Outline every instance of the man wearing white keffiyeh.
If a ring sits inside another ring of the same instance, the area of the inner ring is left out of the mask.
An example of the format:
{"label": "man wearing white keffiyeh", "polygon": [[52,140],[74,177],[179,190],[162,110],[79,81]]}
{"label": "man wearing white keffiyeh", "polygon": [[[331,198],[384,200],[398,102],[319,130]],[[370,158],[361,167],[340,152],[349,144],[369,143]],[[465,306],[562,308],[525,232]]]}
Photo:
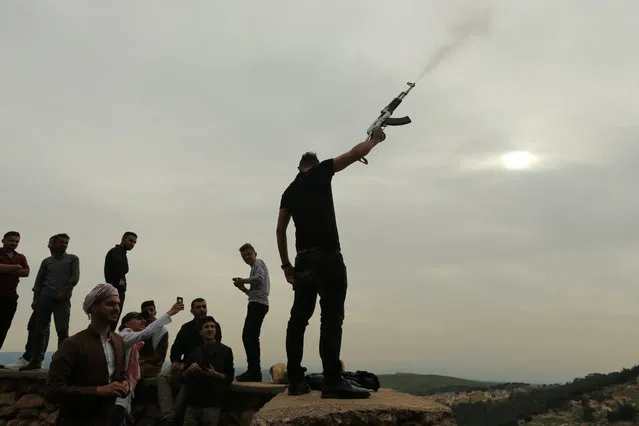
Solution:
{"label": "man wearing white keffiyeh", "polygon": [[126,418],[131,416],[131,406],[135,388],[140,378],[139,353],[139,349],[145,343],[144,340],[151,338],[155,335],[163,332],[163,328],[171,322],[171,317],[184,309],[183,302],[176,302],[167,313],[161,315],[154,321],[147,326],[142,314],[138,312],[131,312],[126,314],[123,318],[118,333],[123,338],[126,354],[127,376],[130,386],[130,392],[126,397],[117,399],[114,407],[113,418],[114,418],[113,425],[126,425]]}

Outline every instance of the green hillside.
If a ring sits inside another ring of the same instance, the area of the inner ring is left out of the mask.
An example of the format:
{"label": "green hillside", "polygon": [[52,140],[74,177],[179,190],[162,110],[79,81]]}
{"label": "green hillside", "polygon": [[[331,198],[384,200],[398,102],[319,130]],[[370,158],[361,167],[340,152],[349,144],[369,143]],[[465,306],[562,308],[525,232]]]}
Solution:
{"label": "green hillside", "polygon": [[467,391],[483,389],[499,384],[495,382],[490,382],[476,381],[447,376],[406,373],[396,373],[394,374],[382,374],[378,375],[382,387],[389,388],[399,391],[417,395],[425,395],[434,393]]}

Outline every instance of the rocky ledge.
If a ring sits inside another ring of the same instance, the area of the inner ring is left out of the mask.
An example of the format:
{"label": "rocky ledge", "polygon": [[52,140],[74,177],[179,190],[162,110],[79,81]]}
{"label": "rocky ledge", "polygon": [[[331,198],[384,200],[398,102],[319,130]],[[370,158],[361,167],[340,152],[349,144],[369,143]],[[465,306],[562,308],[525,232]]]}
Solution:
{"label": "rocky ledge", "polygon": [[453,412],[450,408],[436,402],[429,398],[419,397],[382,388],[372,394],[369,399],[351,400],[321,399],[319,392],[315,391],[308,394],[297,396],[288,396],[285,392],[276,396],[263,406],[261,410],[253,417],[251,425],[260,426],[283,425],[309,426],[330,425],[390,425],[451,426],[456,425]]}

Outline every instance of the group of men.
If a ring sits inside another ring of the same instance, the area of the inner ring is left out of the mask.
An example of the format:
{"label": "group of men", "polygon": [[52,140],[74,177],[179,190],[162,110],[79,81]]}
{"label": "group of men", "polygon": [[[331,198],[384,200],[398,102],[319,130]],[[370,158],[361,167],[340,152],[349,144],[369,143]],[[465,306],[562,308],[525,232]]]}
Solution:
{"label": "group of men", "polygon": [[[207,311],[206,301],[202,298],[193,299],[190,308],[194,318],[181,327],[171,348],[170,365],[161,369],[168,345],[166,326],[184,306],[179,299],[166,314],[155,317],[155,304],[151,301],[143,302],[141,312],[131,312],[123,316],[119,331],[115,332],[123,307],[127,288],[126,276],[128,269],[127,253],[137,243],[137,234],[126,232],[120,243],[107,252],[105,260],[105,284],[99,284],[86,297],[82,308],[92,321],[87,329],[68,338],[69,310],[72,291],[79,280],[79,261],[77,256],[66,253],[69,237],[65,234],[54,235],[48,243],[52,255],[43,261],[34,284],[33,315],[30,321],[28,342],[21,370],[41,368],[52,314],[58,335],[58,349],[52,358],[47,385],[47,398],[61,404],[60,424],[124,424],[130,415],[132,391],[144,371],[157,376],[158,398],[165,423],[184,418],[184,424],[218,424],[219,407],[234,376],[232,349],[221,343],[221,326]],[[298,395],[310,392],[302,362],[305,331],[319,296],[321,311],[320,355],[323,366],[323,382],[321,394],[322,398],[368,398],[370,391],[354,386],[343,378],[340,356],[347,284],[347,274],[340,245],[332,193],[332,176],[364,157],[386,137],[381,129],[374,129],[369,138],[343,154],[320,162],[314,152],[302,154],[295,178],[282,194],[276,232],[278,250],[285,278],[292,285],[294,297],[286,332],[288,395]],[[242,338],[247,356],[248,370],[234,379],[240,381],[261,381],[259,336],[262,324],[269,309],[268,299],[270,284],[267,267],[249,243],[240,247],[240,255],[251,268],[250,278],[232,278],[233,284],[249,296]],[[19,279],[30,275],[26,257],[16,251],[21,236],[16,232],[8,232],[3,239],[3,247],[0,251],[0,349],[17,308],[17,287]],[[291,218],[295,225],[295,255],[294,266],[290,261],[286,234]],[[152,350],[140,357],[146,346]]]}

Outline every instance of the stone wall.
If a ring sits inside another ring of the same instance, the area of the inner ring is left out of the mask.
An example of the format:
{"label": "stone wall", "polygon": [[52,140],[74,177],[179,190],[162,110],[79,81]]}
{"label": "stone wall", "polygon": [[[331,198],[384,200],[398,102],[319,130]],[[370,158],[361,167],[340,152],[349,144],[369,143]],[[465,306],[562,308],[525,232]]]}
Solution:
{"label": "stone wall", "polygon": [[[57,407],[45,401],[42,391],[46,380],[47,370],[23,372],[8,370],[0,370],[0,426],[31,426],[54,425],[57,418]],[[221,424],[248,426],[256,412],[276,395],[285,389],[285,385],[275,385],[271,383],[232,383],[228,404],[223,409],[223,418]],[[160,413],[157,404],[157,391],[154,380],[144,380],[138,384],[132,412],[136,420],[135,425],[156,425]]]}

